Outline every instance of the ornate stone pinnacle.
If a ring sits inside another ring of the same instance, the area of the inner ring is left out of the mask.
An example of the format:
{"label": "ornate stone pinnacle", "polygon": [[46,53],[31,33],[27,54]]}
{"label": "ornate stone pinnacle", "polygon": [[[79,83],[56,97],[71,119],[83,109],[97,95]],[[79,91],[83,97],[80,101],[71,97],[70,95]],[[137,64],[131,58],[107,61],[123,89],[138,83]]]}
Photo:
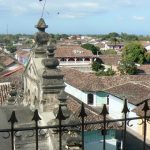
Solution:
{"label": "ornate stone pinnacle", "polygon": [[43,18],[40,18],[40,19],[35,27],[41,31],[45,31],[45,30],[48,26],[48,24],[47,26]]}

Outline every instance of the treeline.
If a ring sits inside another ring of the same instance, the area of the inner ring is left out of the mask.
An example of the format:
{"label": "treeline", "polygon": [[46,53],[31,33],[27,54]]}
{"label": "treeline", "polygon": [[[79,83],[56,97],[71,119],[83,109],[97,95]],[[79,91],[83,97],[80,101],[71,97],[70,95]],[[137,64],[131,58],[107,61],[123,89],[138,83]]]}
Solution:
{"label": "treeline", "polygon": [[150,36],[146,35],[148,36],[141,35],[137,35],[133,34],[121,33],[121,34],[114,32],[112,32],[108,34],[94,35],[92,36],[94,36],[101,39],[102,40],[111,40],[112,38],[116,38],[120,40],[121,41],[150,41]]}
{"label": "treeline", "polygon": [[[5,43],[3,44],[7,45],[13,42],[13,43],[17,43],[21,38],[24,38],[33,39],[35,35],[23,34],[15,34],[17,35],[11,34],[7,34],[9,35],[4,34],[0,34],[0,43]],[[63,34],[49,34],[52,39],[57,41],[61,39],[61,38],[65,39],[69,39],[67,38],[71,35]]]}
{"label": "treeline", "polygon": [[[150,36],[146,35],[137,35],[133,34],[121,33],[120,34],[115,32],[112,32],[107,34],[91,35],[86,35],[89,36],[99,38],[101,40],[107,40],[119,42],[130,41],[150,41]],[[24,37],[22,38],[26,37],[30,39],[34,38],[34,35],[24,34],[7,34],[9,35],[4,34],[0,34],[0,43],[7,43],[5,44],[12,42],[12,41],[14,42],[18,42],[19,38]],[[72,35],[68,34],[49,34],[51,38],[55,41],[55,40],[57,41],[61,39],[61,38],[65,39],[69,39],[67,38]]]}
{"label": "treeline", "polygon": [[25,38],[32,39],[33,37],[33,35],[23,34],[7,34],[9,35],[4,34],[0,34],[0,43],[4,43],[6,45],[13,43],[15,43],[19,41],[19,38]]}
{"label": "treeline", "polygon": [[0,45],[5,47],[7,50],[8,51],[11,53],[14,53],[17,49],[17,47],[13,45],[16,43],[21,42],[23,44],[25,44],[29,46],[30,47],[32,47],[33,43],[32,38],[33,40],[33,35],[19,34],[14,35],[12,34],[7,34],[9,35],[4,34],[2,35],[1,33],[0,38]]}

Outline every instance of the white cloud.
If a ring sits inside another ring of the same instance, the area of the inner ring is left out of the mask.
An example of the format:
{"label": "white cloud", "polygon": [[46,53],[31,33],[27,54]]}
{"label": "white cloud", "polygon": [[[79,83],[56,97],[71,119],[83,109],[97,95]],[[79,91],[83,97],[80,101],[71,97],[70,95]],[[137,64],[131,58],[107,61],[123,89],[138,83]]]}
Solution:
{"label": "white cloud", "polygon": [[134,1],[132,0],[133,1],[129,0],[122,0],[120,3],[121,5],[126,6],[133,6],[134,5]]}
{"label": "white cloud", "polygon": [[143,0],[118,0],[117,5],[118,3],[118,7],[121,7],[119,6],[124,7],[138,7],[142,5],[143,4]]}
{"label": "white cloud", "polygon": [[86,8],[89,9],[94,9],[99,7],[99,4],[94,2],[77,2],[75,3],[66,3],[65,6],[72,9],[82,9],[80,8],[84,9]]}
{"label": "white cloud", "polygon": [[87,14],[81,13],[68,13],[66,14],[67,13],[61,15],[60,13],[60,18],[72,19],[81,18],[85,16]]}
{"label": "white cloud", "polygon": [[[67,13],[67,12],[71,13],[70,12],[75,14],[76,13],[89,13],[98,12],[102,12],[106,10],[108,6],[103,3],[99,3],[102,1],[100,0],[95,1],[97,2],[93,2],[96,0],[89,0],[85,2],[81,2],[77,0],[73,0],[70,2],[67,0],[60,0],[56,1],[52,0],[47,0],[46,9],[46,11],[50,12],[55,11],[57,12],[60,11]],[[45,1],[39,2],[39,0],[27,0],[23,1],[17,0],[9,1],[11,0],[0,0],[0,10],[6,10],[6,13],[8,13],[12,15],[19,15],[37,13],[41,13],[42,9],[42,4],[43,6],[44,2]]]}
{"label": "white cloud", "polygon": [[[118,8],[121,7],[121,8],[125,6],[133,6],[142,1],[143,0],[139,0],[136,2],[137,0],[114,0],[116,1],[110,0],[81,0],[83,1],[75,0],[70,0],[72,1],[64,0],[47,0],[47,2],[45,10],[45,14],[47,14],[46,12],[49,12],[49,14],[54,13],[61,12],[62,17],[67,18],[80,18],[88,15],[92,15],[104,13],[109,11],[113,11],[113,10]],[[44,0],[40,2],[38,1],[40,0],[0,0],[0,11],[8,14],[21,16],[22,15],[27,14],[31,15],[36,14],[40,14],[42,10],[42,5],[44,4]]]}
{"label": "white cloud", "polygon": [[146,18],[143,16],[133,16],[133,19],[138,21],[142,21]]}

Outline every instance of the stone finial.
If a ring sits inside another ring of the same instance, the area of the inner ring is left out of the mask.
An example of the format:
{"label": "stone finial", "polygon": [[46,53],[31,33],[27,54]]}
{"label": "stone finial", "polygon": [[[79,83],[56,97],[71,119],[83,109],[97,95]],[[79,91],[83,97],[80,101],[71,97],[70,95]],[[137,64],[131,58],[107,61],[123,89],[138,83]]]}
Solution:
{"label": "stone finial", "polygon": [[40,18],[40,19],[35,27],[41,31],[45,31],[45,30],[48,26],[48,24],[47,26],[43,18]]}
{"label": "stone finial", "polygon": [[58,100],[61,102],[66,102],[67,98],[67,95],[65,91],[63,90],[62,89],[58,95]]}
{"label": "stone finial", "polygon": [[33,49],[34,57],[38,58],[42,57],[40,58],[46,57],[46,52],[48,44],[49,38],[49,34],[45,32],[45,29],[49,26],[47,25],[46,24],[43,18],[40,18],[40,19],[37,24],[37,25],[34,26],[38,29],[38,31],[35,36],[35,39],[36,45]]}

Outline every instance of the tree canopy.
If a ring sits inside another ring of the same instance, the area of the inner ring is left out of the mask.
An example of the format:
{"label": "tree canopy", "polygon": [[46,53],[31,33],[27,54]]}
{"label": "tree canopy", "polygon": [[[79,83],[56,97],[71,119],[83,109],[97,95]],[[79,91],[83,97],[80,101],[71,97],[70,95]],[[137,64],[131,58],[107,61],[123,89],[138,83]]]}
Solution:
{"label": "tree canopy", "polygon": [[146,51],[144,47],[139,43],[137,42],[132,42],[126,45],[125,46],[123,50],[122,56],[122,60],[124,61],[137,63],[142,64],[145,62],[145,55]]}
{"label": "tree canopy", "polygon": [[87,43],[87,44],[80,45],[82,46],[80,47],[87,49],[87,50],[91,50],[94,55],[96,55],[99,50],[100,49],[92,44]]}
{"label": "tree canopy", "polygon": [[7,51],[11,52],[9,53],[13,53],[18,49],[16,47],[12,45],[7,45],[9,46],[6,46]]}
{"label": "tree canopy", "polygon": [[150,53],[148,52],[145,53],[145,58],[147,63],[150,63]]}
{"label": "tree canopy", "polygon": [[103,67],[102,64],[98,61],[94,61],[92,64],[92,70],[97,72],[98,71],[104,69],[104,65]]}
{"label": "tree canopy", "polygon": [[150,40],[150,37],[148,36],[140,36],[132,34],[122,33],[121,34],[114,32],[112,32],[107,34],[101,35],[97,35],[97,37],[102,39],[103,40],[110,40],[115,38],[120,40],[121,41],[139,41],[139,39],[142,40],[146,40],[144,39]]}
{"label": "tree canopy", "polygon": [[126,74],[133,75],[137,73],[137,67],[133,61],[121,61],[119,65],[118,70],[119,70],[121,74]]}

